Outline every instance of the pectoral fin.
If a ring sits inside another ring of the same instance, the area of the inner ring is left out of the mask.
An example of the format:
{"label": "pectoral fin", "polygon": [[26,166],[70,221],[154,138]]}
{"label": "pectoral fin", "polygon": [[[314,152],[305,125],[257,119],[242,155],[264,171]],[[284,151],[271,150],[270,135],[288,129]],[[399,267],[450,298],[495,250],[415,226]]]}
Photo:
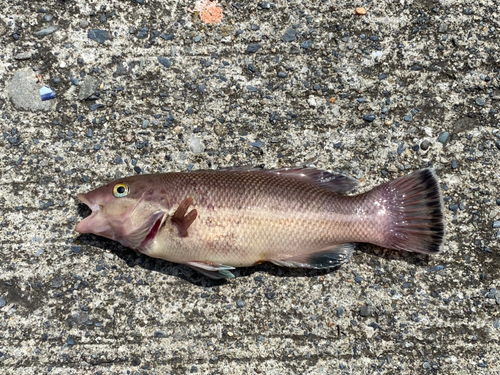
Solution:
{"label": "pectoral fin", "polygon": [[181,237],[187,237],[187,231],[190,226],[195,220],[197,217],[197,210],[195,209],[191,210],[190,212],[186,214],[189,207],[193,202],[193,198],[187,198],[181,202],[171,219],[174,224],[176,224],[179,229],[179,233]]}
{"label": "pectoral fin", "polygon": [[185,264],[191,267],[208,278],[215,279],[234,278],[234,275],[229,271],[235,269],[234,267],[220,264],[214,265],[206,263],[200,262],[186,262]]}
{"label": "pectoral fin", "polygon": [[352,254],[355,245],[352,243],[345,243],[336,245],[328,249],[312,254],[306,254],[279,260],[271,260],[271,262],[279,266],[295,268],[323,269],[337,267],[349,260]]}

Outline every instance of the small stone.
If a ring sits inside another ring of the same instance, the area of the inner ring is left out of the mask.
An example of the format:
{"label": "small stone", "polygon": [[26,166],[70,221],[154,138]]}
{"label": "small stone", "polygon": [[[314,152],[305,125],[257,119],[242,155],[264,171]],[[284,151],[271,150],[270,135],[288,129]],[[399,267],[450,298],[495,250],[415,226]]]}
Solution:
{"label": "small stone", "polygon": [[379,80],[383,80],[387,78],[387,75],[383,73],[381,73],[378,77]]}
{"label": "small stone", "polygon": [[371,316],[372,310],[371,306],[367,305],[366,305],[362,307],[359,312],[360,316],[365,317]]}
{"label": "small stone", "polygon": [[403,117],[404,121],[409,122],[411,122],[413,120],[413,116],[410,114],[407,115]]}
{"label": "small stone", "polygon": [[260,140],[257,141],[248,143],[250,144],[250,146],[258,148],[262,148],[264,144],[264,142]]}
{"label": "small stone", "polygon": [[373,122],[376,118],[377,117],[373,114],[372,114],[368,113],[370,114],[366,114],[363,116],[363,120],[369,122]]}
{"label": "small stone", "polygon": [[6,301],[4,297],[0,297],[0,308],[4,307],[5,305],[6,307]]}
{"label": "small stone", "polygon": [[286,42],[290,42],[294,41],[297,33],[297,31],[290,27],[288,27],[285,33],[282,37],[282,40]]}
{"label": "small stone", "polygon": [[495,141],[495,146],[498,147],[496,148],[500,150],[500,140],[496,140],[498,141]]}
{"label": "small stone", "polygon": [[420,148],[424,151],[426,151],[429,147],[430,144],[428,140],[425,140],[420,144]]}
{"label": "small stone", "polygon": [[443,23],[440,24],[438,30],[439,33],[444,33],[446,32],[448,28],[448,24],[443,22]]}
{"label": "small stone", "polygon": [[37,83],[35,75],[32,69],[30,67],[14,72],[13,76],[7,83],[7,89],[6,91],[7,95],[16,109],[26,111],[47,111],[55,108],[55,100],[42,101],[40,94],[40,85]]}
{"label": "small stone", "polygon": [[454,170],[455,169],[458,167],[458,163],[457,163],[456,159],[452,159],[451,162],[451,166]]}
{"label": "small stone", "polygon": [[174,39],[174,34],[171,33],[167,35],[163,34],[160,35],[161,38],[167,41],[170,41]]}
{"label": "small stone", "polygon": [[431,366],[429,362],[424,362],[423,364],[423,368],[425,369],[429,369]]}
{"label": "small stone", "polygon": [[171,63],[170,60],[164,57],[160,56],[158,56],[157,59],[160,64],[167,68],[169,68],[171,67]]}
{"label": "small stone", "polygon": [[15,60],[26,60],[31,58],[32,57],[32,53],[30,52],[24,52],[20,53],[15,56],[14,57]]}
{"label": "small stone", "polygon": [[147,129],[149,125],[149,120],[143,120],[142,125],[142,129]]}
{"label": "small stone", "polygon": [[300,48],[306,49],[306,50],[310,48],[311,46],[311,40],[307,40],[305,41],[301,44]]}
{"label": "small stone", "polygon": [[84,81],[82,85],[80,87],[78,98],[80,100],[84,100],[88,98],[96,91],[97,87],[97,81],[93,78],[91,76],[87,76]]}
{"label": "small stone", "polygon": [[70,337],[70,338],[67,339],[66,342],[68,345],[75,345],[75,341],[74,339]]}
{"label": "small stone", "polygon": [[53,17],[53,16],[49,14],[45,14],[44,17],[43,16],[45,22],[49,22],[52,21]]}
{"label": "small stone", "polygon": [[445,131],[438,136],[437,141],[443,144],[444,144],[448,141],[449,137],[449,132]]}
{"label": "small stone", "polygon": [[493,224],[493,228],[500,228],[500,221],[494,221]]}
{"label": "small stone", "polygon": [[89,23],[87,20],[81,20],[79,24],[81,28],[85,28],[88,27]]}
{"label": "small stone", "polygon": [[105,30],[95,29],[91,30],[89,30],[87,35],[89,39],[93,40],[101,44],[102,44],[106,43],[104,42],[110,39],[109,33]]}
{"label": "small stone", "polygon": [[48,27],[43,29],[37,32],[35,32],[35,36],[38,37],[43,37],[51,34],[58,30],[58,27],[56,26],[50,26]]}
{"label": "small stone", "polygon": [[255,53],[261,48],[261,44],[258,43],[248,44],[246,51],[248,53]]}
{"label": "small stone", "polygon": [[73,85],[78,86],[80,85],[78,84],[80,84],[78,79],[76,77],[72,77],[70,80]]}
{"label": "small stone", "polygon": [[355,9],[355,13],[358,15],[364,15],[368,12],[367,11],[365,8],[361,7],[356,7]]}
{"label": "small stone", "polygon": [[397,149],[397,152],[400,156],[405,150],[405,145],[403,141],[402,143],[400,143]]}
{"label": "small stone", "polygon": [[288,74],[285,72],[284,71],[280,71],[278,74],[278,77],[281,78],[286,78]]}
{"label": "small stone", "polygon": [[485,100],[483,98],[479,97],[477,99],[476,97],[475,103],[479,106],[484,106],[485,104]]}
{"label": "small stone", "polygon": [[344,313],[344,309],[341,307],[340,306],[337,310],[337,317],[341,317]]}
{"label": "small stone", "polygon": [[199,138],[193,135],[191,138],[190,147],[191,151],[195,154],[199,154],[203,152],[204,151],[204,147],[201,142]]}
{"label": "small stone", "polygon": [[500,206],[500,199],[496,199],[496,204]]}
{"label": "small stone", "polygon": [[311,95],[310,95],[308,99],[308,104],[312,107],[316,107],[318,104],[315,97]]}
{"label": "small stone", "polygon": [[237,307],[241,308],[245,306],[245,302],[241,299],[238,299],[236,305],[237,303]]}

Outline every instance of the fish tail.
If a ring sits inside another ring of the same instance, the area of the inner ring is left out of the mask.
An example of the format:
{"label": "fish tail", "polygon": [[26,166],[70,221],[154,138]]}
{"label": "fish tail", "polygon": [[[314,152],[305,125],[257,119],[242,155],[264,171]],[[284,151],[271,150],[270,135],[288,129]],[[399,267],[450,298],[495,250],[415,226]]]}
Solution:
{"label": "fish tail", "polygon": [[380,202],[384,202],[387,216],[382,246],[389,248],[429,254],[434,254],[442,251],[445,233],[443,214],[443,207],[439,184],[435,172],[431,169],[424,169],[382,185],[373,190]]}

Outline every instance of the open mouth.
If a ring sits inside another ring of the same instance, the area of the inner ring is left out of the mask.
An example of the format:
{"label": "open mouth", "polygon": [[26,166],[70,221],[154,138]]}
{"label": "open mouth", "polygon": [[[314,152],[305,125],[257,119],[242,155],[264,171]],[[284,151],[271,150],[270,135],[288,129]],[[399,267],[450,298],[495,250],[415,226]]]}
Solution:
{"label": "open mouth", "polygon": [[139,248],[144,248],[149,245],[153,241],[157,234],[162,224],[163,218],[163,216],[162,216],[156,220],[150,231],[140,245]]}

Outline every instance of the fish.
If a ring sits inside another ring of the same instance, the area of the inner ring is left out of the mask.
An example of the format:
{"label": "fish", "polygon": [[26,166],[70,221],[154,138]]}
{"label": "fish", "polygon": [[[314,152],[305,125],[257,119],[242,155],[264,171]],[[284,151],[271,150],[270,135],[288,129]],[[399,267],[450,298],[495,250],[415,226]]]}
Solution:
{"label": "fish", "polygon": [[291,268],[322,269],[338,267],[350,259],[356,243],[368,243],[390,249],[429,254],[442,252],[445,235],[442,199],[438,179],[433,169],[423,169],[380,185],[362,194],[352,195],[360,182],[354,178],[314,168],[295,168],[268,170],[253,168],[233,168],[229,169],[139,175],[118,179],[87,193],[78,194],[78,199],[92,210],[91,214],[78,223],[75,230],[81,234],[89,233],[108,238],[148,256],[186,265],[212,279],[232,278],[234,268],[252,266],[265,262]]}

